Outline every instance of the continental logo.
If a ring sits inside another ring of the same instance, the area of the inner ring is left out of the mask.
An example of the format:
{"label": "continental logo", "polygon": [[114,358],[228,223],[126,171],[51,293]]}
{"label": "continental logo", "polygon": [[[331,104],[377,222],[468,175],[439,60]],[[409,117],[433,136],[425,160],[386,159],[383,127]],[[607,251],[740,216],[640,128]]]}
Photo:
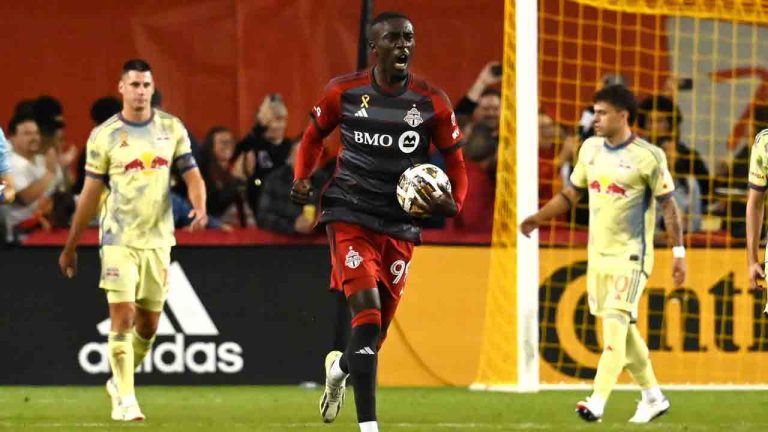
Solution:
{"label": "continental logo", "polygon": [[[748,289],[744,250],[694,250],[688,252],[688,277],[683,287],[674,289],[671,280],[671,253],[666,250],[656,252],[656,263],[641,298],[637,325],[647,342],[659,381],[670,384],[677,383],[709,384],[716,383],[750,384],[768,381],[768,371],[761,367],[768,349],[768,317],[763,312],[766,303],[765,292]],[[542,382],[578,382],[594,378],[601,349],[598,329],[599,321],[589,313],[586,291],[587,251],[567,251],[565,258],[562,250],[542,249],[542,282],[539,289],[540,346]]]}

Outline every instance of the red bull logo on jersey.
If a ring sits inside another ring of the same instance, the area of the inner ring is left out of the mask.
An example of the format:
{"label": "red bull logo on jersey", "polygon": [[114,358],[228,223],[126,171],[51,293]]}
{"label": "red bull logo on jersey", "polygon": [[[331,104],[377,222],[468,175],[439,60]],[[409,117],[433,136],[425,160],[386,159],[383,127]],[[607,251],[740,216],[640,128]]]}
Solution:
{"label": "red bull logo on jersey", "polygon": [[621,196],[626,197],[627,195],[627,191],[625,188],[614,182],[612,182],[612,183],[608,185],[606,189],[606,193],[609,195],[616,196]]}
{"label": "red bull logo on jersey", "polygon": [[606,186],[598,180],[592,180],[588,185],[588,189],[592,191],[610,196],[619,197],[627,197],[627,190],[625,187],[614,181],[612,181]]}
{"label": "red bull logo on jersey", "polygon": [[170,165],[170,161],[162,156],[151,153],[144,153],[138,158],[132,160],[124,165],[123,169],[124,173],[138,172],[142,172],[146,174],[151,174],[154,170],[163,169],[163,168],[168,169]]}
{"label": "red bull logo on jersey", "polygon": [[131,161],[124,165],[124,172],[126,173],[133,172],[142,171],[146,168],[145,167],[144,163],[139,159],[135,159]]}
{"label": "red bull logo on jersey", "polygon": [[155,156],[152,160],[151,165],[150,165],[152,169],[155,169],[163,167],[169,167],[169,163],[168,160],[160,156]]}

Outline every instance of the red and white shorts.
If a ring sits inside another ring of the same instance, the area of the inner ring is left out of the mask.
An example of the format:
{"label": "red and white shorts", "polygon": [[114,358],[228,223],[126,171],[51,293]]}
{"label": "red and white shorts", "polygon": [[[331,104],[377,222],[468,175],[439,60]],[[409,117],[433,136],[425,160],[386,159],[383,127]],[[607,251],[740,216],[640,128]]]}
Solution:
{"label": "red and white shorts", "polygon": [[403,294],[414,246],[412,242],[401,240],[369,230],[358,225],[341,222],[330,222],[326,228],[330,244],[332,268],[331,289],[342,290],[348,297],[362,290],[374,288],[385,288],[388,295],[398,300]]}

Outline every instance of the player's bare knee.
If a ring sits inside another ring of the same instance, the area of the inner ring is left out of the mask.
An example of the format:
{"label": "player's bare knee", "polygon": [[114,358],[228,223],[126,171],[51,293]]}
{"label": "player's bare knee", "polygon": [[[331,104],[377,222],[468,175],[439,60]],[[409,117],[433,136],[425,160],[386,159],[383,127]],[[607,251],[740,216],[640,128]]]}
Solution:
{"label": "player's bare knee", "polygon": [[144,339],[151,339],[156,334],[158,330],[161,313],[137,307],[136,309],[135,326],[136,333]]}
{"label": "player's bare knee", "polygon": [[110,317],[111,321],[111,331],[121,333],[125,333],[130,332],[134,324],[135,316],[135,307],[133,303],[125,302],[120,303],[113,303],[109,304]]}
{"label": "player's bare knee", "polygon": [[374,309],[381,310],[381,301],[379,293],[376,288],[371,288],[356,292],[348,297],[348,302],[353,316],[365,310]]}

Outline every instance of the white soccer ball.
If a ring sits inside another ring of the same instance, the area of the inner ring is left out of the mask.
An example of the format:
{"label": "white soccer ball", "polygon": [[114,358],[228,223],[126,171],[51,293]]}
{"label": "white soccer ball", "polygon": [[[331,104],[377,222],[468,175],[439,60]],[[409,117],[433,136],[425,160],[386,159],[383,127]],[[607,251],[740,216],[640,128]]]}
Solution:
{"label": "white soccer ball", "polygon": [[411,167],[402,173],[398,182],[396,193],[398,201],[404,211],[413,216],[419,216],[423,217],[428,216],[420,213],[414,205],[416,202],[429,206],[417,192],[417,189],[419,184],[417,178],[421,178],[431,187],[433,191],[444,190],[450,193],[451,189],[450,180],[443,170],[432,164],[420,164]]}

